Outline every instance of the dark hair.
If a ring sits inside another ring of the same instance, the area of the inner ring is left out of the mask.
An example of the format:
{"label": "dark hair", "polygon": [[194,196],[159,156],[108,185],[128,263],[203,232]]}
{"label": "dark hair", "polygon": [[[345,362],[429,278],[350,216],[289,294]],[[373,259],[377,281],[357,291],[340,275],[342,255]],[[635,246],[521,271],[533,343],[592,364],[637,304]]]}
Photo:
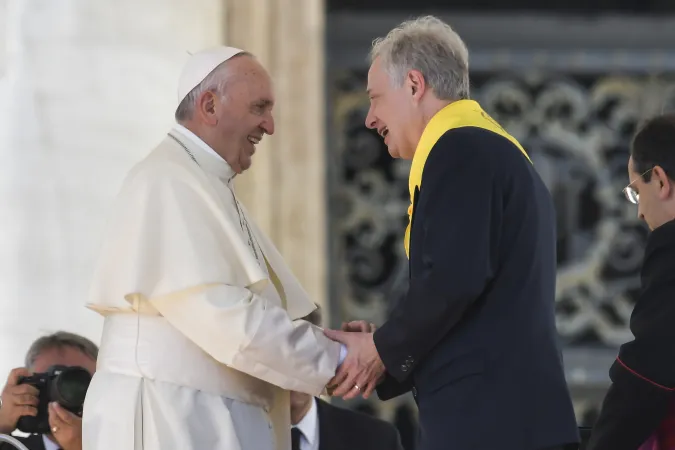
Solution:
{"label": "dark hair", "polygon": [[45,351],[55,349],[62,349],[67,347],[76,349],[96,362],[98,355],[98,348],[93,342],[86,338],[76,334],[63,331],[59,331],[50,335],[41,337],[34,342],[29,349],[26,355],[25,362],[26,367],[31,369],[38,355]]}
{"label": "dark hair", "polygon": [[630,151],[635,172],[641,174],[645,182],[650,182],[652,173],[650,169],[656,166],[660,166],[669,178],[673,179],[675,176],[675,114],[665,114],[650,119],[643,124],[637,132],[633,140]]}

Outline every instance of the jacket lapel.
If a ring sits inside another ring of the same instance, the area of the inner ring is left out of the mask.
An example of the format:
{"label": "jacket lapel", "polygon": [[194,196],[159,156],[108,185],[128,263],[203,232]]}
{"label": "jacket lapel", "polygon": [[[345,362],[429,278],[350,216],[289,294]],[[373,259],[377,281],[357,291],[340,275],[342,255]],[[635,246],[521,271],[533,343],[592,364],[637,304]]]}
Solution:
{"label": "jacket lapel", "polygon": [[346,438],[344,430],[340,430],[340,423],[336,423],[335,417],[333,417],[332,410],[333,407],[322,400],[317,399],[317,407],[319,426],[319,450],[349,450],[344,448],[344,443]]}
{"label": "jacket lapel", "polygon": [[414,223],[415,215],[419,201],[419,195],[420,191],[419,186],[415,186],[414,191],[411,217],[410,224],[410,237],[408,245],[408,251],[409,255],[408,259],[409,271],[409,280],[412,275],[412,263],[411,265],[412,257],[412,232]]}
{"label": "jacket lapel", "polygon": [[19,440],[27,447],[32,450],[45,450],[45,447],[42,435],[35,434],[31,434],[31,435],[25,438]]}

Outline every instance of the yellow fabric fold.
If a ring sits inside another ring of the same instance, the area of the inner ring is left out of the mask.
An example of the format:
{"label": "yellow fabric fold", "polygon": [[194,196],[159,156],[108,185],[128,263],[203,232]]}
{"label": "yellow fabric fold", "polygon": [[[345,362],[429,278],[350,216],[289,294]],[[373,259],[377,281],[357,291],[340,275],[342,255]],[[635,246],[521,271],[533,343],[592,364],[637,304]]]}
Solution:
{"label": "yellow fabric fold", "polygon": [[408,209],[409,222],[405,232],[404,243],[406,254],[409,259],[409,253],[412,216],[414,208],[414,194],[416,188],[421,189],[423,172],[426,161],[432,149],[440,138],[449,130],[466,127],[472,127],[481,128],[492,132],[507,139],[515,145],[531,163],[532,162],[527,153],[518,141],[504,130],[497,122],[484,111],[476,101],[470,100],[462,100],[451,103],[434,115],[425,128],[419,141],[412,161],[409,178],[410,205]]}

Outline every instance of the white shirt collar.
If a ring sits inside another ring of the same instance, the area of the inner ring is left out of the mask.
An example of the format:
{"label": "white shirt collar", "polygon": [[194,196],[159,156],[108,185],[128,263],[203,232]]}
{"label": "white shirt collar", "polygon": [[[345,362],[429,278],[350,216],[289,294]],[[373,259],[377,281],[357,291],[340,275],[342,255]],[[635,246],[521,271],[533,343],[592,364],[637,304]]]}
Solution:
{"label": "white shirt collar", "polygon": [[319,448],[314,444],[318,437],[318,408],[316,402],[317,402],[316,398],[312,398],[312,403],[308,412],[295,427],[299,429],[303,433],[304,437],[310,445],[310,448]]}
{"label": "white shirt collar", "polygon": [[175,124],[173,128],[184,136],[192,141],[204,151],[213,155],[221,159],[224,159],[219,155],[213,149],[194,133],[182,125],[180,124]]}
{"label": "white shirt collar", "polygon": [[57,444],[50,440],[47,436],[43,434],[42,437],[45,449],[46,450],[57,450],[60,448]]}
{"label": "white shirt collar", "polygon": [[[207,169],[209,168],[225,181],[229,183],[236,174],[224,158],[217,154],[213,149],[194,133],[185,127],[176,123],[172,129],[183,138],[188,140],[207,155],[206,157],[195,154],[193,156],[198,162],[200,166],[208,166],[203,168]],[[215,160],[211,158],[215,156]]]}

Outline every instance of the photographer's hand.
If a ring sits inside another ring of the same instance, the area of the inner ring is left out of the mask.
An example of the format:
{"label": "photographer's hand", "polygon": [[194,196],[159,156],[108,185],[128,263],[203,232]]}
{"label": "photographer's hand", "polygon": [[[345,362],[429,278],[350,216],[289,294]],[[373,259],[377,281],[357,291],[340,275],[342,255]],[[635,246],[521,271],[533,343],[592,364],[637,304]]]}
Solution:
{"label": "photographer's hand", "polygon": [[82,450],[82,419],[76,415],[64,409],[55,402],[49,404],[49,422],[52,432],[53,437],[63,450]]}
{"label": "photographer's hand", "polygon": [[26,368],[15,368],[10,373],[8,377],[7,382],[0,395],[2,405],[0,407],[0,433],[4,434],[8,434],[15,430],[18,421],[21,416],[37,416],[38,397],[39,393],[35,387],[27,384],[18,384],[19,378],[32,375]]}

